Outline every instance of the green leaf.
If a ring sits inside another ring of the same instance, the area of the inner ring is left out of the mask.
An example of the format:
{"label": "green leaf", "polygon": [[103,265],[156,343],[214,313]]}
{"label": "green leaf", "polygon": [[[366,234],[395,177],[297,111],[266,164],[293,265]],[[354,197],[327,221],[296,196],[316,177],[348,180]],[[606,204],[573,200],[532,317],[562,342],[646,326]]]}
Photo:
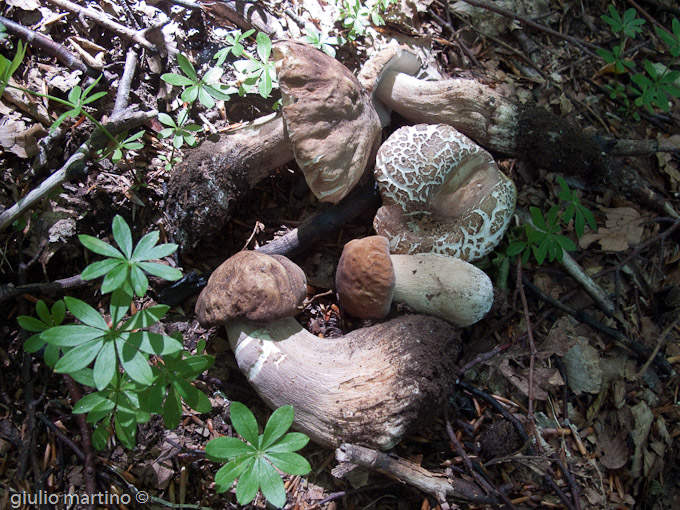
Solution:
{"label": "green leaf", "polygon": [[137,423],[135,419],[135,415],[133,413],[119,412],[116,414],[115,423],[115,427],[116,435],[126,448],[133,449],[136,443]]}
{"label": "green leaf", "polygon": [[522,241],[515,241],[510,243],[505,253],[509,256],[513,256],[517,255],[526,249],[527,243]]}
{"label": "green leaf", "polygon": [[121,339],[116,339],[116,345],[120,361],[128,376],[135,381],[146,386],[153,384],[153,373],[148,363],[146,356],[139,351],[127,342]]}
{"label": "green leaf", "polygon": [[113,237],[119,247],[124,255],[129,260],[131,257],[133,244],[131,231],[129,226],[120,215],[116,215],[113,220],[112,227]]}
{"label": "green leaf", "polygon": [[141,328],[145,328],[154,324],[157,322],[166,314],[170,307],[166,305],[157,305],[149,307],[140,310],[131,317],[125,324],[122,329],[126,331],[130,331]]}
{"label": "green leaf", "polygon": [[118,325],[130,308],[132,301],[132,296],[123,289],[120,288],[113,291],[110,302],[110,307],[111,319],[114,328]]}
{"label": "green leaf", "polygon": [[105,275],[114,270],[118,265],[125,265],[125,262],[115,258],[106,258],[108,259],[101,260],[88,265],[81,274],[81,278],[86,281],[95,279]]}
{"label": "green leaf", "polygon": [[153,256],[153,249],[158,241],[160,235],[159,231],[152,231],[142,237],[135,247],[130,260],[133,262],[137,262],[154,258],[158,258]]}
{"label": "green leaf", "polygon": [[103,408],[107,408],[112,411],[115,407],[115,402],[105,397],[100,391],[88,394],[79,400],[74,407],[72,412],[75,414],[82,414],[87,413],[96,408],[102,409]]}
{"label": "green leaf", "polygon": [[125,257],[119,250],[107,243],[95,237],[83,234],[78,236],[80,243],[89,250],[100,255],[118,259],[125,259]]}
{"label": "green leaf", "polygon": [[102,282],[100,290],[103,294],[109,293],[123,286],[124,283],[128,278],[130,266],[128,262],[122,262],[114,267],[107,273]]}
{"label": "green leaf", "polygon": [[170,73],[165,73],[161,75],[161,79],[170,85],[183,87],[186,86],[190,86],[194,84],[194,80],[178,74]]}
{"label": "green leaf", "polygon": [[47,341],[43,340],[40,334],[34,334],[25,340],[23,346],[24,351],[31,353],[35,353],[44,347]]}
{"label": "green leaf", "polygon": [[253,465],[255,460],[253,457],[244,457],[233,460],[219,469],[215,476],[215,481],[217,492],[224,492],[230,488],[234,481]]}
{"label": "green leaf", "polygon": [[259,482],[262,493],[269,503],[278,508],[284,507],[287,499],[284,484],[281,477],[271,464],[267,462],[261,461],[260,465]]}
{"label": "green leaf", "polygon": [[64,300],[57,300],[53,305],[51,311],[52,320],[54,325],[60,325],[63,321],[65,317],[66,309]]}
{"label": "green leaf", "polygon": [[299,454],[290,452],[282,452],[274,453],[266,452],[266,458],[268,459],[280,470],[292,475],[306,475],[311,471],[311,467],[308,461]]}
{"label": "green leaf", "polygon": [[101,423],[94,431],[92,436],[93,446],[98,450],[102,450],[106,448],[108,444],[109,430]]}
{"label": "green leaf", "polygon": [[168,281],[174,281],[179,279],[182,277],[182,273],[180,270],[171,267],[164,264],[148,262],[138,262],[138,267],[150,274],[154,276],[162,278]]}
{"label": "green leaf", "polygon": [[53,345],[64,347],[74,347],[98,338],[104,337],[108,332],[100,329],[85,325],[72,324],[53,327],[46,330],[40,335],[42,339]]}
{"label": "green leaf", "polygon": [[193,66],[189,60],[185,55],[180,53],[177,57],[178,64],[182,71],[190,78],[195,81],[199,79]]}
{"label": "green leaf", "polygon": [[36,312],[38,316],[44,323],[48,325],[52,323],[52,318],[47,306],[43,300],[39,300],[36,306]]}
{"label": "green leaf", "polygon": [[209,459],[218,462],[224,462],[232,460],[245,455],[253,455],[257,452],[254,447],[235,437],[218,437],[208,442],[205,448],[206,454]]}
{"label": "green leaf", "polygon": [[114,343],[111,341],[105,341],[96,359],[93,372],[95,387],[99,390],[103,390],[111,381],[118,366]]}
{"label": "green leaf", "polygon": [[166,428],[172,430],[178,426],[182,416],[182,407],[180,398],[174,389],[170,388],[168,391],[162,415]]}
{"label": "green leaf", "polygon": [[542,212],[539,208],[535,207],[530,207],[530,210],[532,221],[537,229],[539,229],[543,231],[547,231],[548,229]]}
{"label": "green leaf", "polygon": [[237,486],[236,493],[237,501],[242,505],[250,503],[255,497],[259,489],[260,481],[260,473],[261,463],[266,462],[260,458],[255,458],[255,460],[251,467],[240,476]]}
{"label": "green leaf", "polygon": [[204,87],[198,87],[198,99],[201,104],[205,107],[209,109],[214,107],[216,103],[214,99],[208,92]]}
{"label": "green leaf", "polygon": [[272,414],[267,423],[264,430],[261,448],[265,450],[276,441],[283,436],[293,423],[294,417],[294,411],[292,405],[288,405],[277,408]]}
{"label": "green leaf", "polygon": [[199,92],[199,85],[193,85],[183,91],[180,97],[183,102],[188,103],[193,103],[197,99]]}
{"label": "green leaf", "polygon": [[42,321],[36,318],[29,316],[18,316],[17,319],[17,323],[24,329],[31,332],[40,332],[44,331],[50,327],[49,325]]}
{"label": "green leaf", "polygon": [[262,32],[259,32],[256,37],[257,49],[257,53],[259,58],[263,63],[267,63],[269,59],[270,54],[272,45],[271,40],[268,35]]}
{"label": "green leaf", "polygon": [[256,419],[252,412],[243,404],[239,402],[233,401],[230,406],[230,418],[234,428],[243,438],[254,446],[257,446],[259,433]]}
{"label": "green leaf", "polygon": [[293,452],[304,448],[309,442],[310,438],[302,433],[296,432],[292,432],[287,434],[278,441],[270,446],[266,449],[267,453]]}
{"label": "green leaf", "polygon": [[175,353],[181,351],[182,347],[182,343],[172,337],[147,331],[138,331],[129,334],[127,343],[136,348],[149,354],[166,355]]}
{"label": "green leaf", "polygon": [[[170,115],[169,115],[165,113],[159,113],[157,117],[159,121],[163,124],[172,128],[174,128],[178,127],[175,122]],[[159,135],[160,137],[160,132]]]}
{"label": "green leaf", "polygon": [[71,373],[82,369],[88,366],[101,350],[104,340],[99,338],[84,343],[70,350],[55,364],[54,371],[58,373]]}

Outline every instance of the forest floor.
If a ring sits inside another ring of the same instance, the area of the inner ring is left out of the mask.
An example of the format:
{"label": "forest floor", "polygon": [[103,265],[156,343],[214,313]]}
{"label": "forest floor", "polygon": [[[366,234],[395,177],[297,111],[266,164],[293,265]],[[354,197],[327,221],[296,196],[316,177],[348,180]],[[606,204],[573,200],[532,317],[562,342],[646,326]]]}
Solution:
{"label": "forest floor", "polygon": [[[680,364],[680,130],[676,73],[680,42],[677,1],[615,2],[619,14],[630,8],[644,24],[621,20],[636,38],[614,31],[615,20],[607,2],[560,0],[493,2],[496,7],[514,10],[514,19],[457,0],[381,0],[374,10],[385,18],[355,25],[354,34],[340,22],[334,0],[258,2],[268,16],[242,19],[229,10],[230,2],[128,1],[79,2],[67,10],[62,0],[5,0],[0,15],[21,27],[7,25],[0,52],[11,60],[27,30],[50,36],[57,49],[29,41],[27,55],[12,77],[16,86],[65,99],[84,76],[56,55],[73,55],[103,80],[92,90],[110,92],[84,108],[97,120],[111,115],[133,36],[147,26],[145,48],[136,45],[136,64],[127,103],[141,111],[155,110],[176,117],[183,106],[179,88],[160,80],[163,73],[180,73],[173,48],[187,56],[201,77],[232,30],[254,28],[275,38],[301,39],[312,32],[355,74],[371,54],[393,39],[422,48],[442,75],[472,78],[518,103],[543,107],[598,139],[647,140],[637,154],[609,155],[613,174],[625,168],[655,193],[651,199],[617,186],[616,176],[606,186],[579,173],[560,175],[517,158],[497,158],[498,165],[516,183],[518,211],[535,207],[578,247],[570,254],[612,301],[614,312],[607,316],[556,259],[520,264],[505,254],[511,239],[522,240],[525,230],[514,226],[493,254],[478,263],[495,280],[495,303],[487,318],[463,331],[462,372],[444,410],[434,408],[423,426],[390,452],[442,477],[470,479],[501,499],[498,507],[591,509],[680,508],[680,379],[675,371]],[[18,326],[17,316],[35,314],[35,303],[75,296],[104,311],[110,299],[93,283],[76,278],[95,257],[78,242],[79,233],[110,241],[114,215],[125,217],[135,240],[157,229],[163,242],[173,242],[172,228],[167,222],[168,185],[192,150],[185,141],[179,149],[158,135],[166,126],[155,116],[141,124],[143,146],[126,152],[118,163],[92,156],[85,167],[0,230],[0,475],[2,508],[29,508],[16,497],[28,493],[62,494],[81,490],[92,475],[101,492],[150,495],[151,502],[129,508],[238,508],[234,491],[218,494],[213,480],[219,465],[206,459],[203,449],[211,438],[232,434],[228,410],[230,400],[246,403],[262,423],[270,412],[238,369],[223,328],[201,328],[194,313],[195,293],[170,309],[157,331],[181,334],[188,352],[204,341],[216,362],[193,383],[209,397],[214,410],[202,414],[185,407],[179,427],[167,431],[158,415],[139,426],[135,449],[127,449],[112,435],[105,449],[96,451],[95,475],[87,472],[80,426],[73,414],[73,386],[47,367],[40,353],[26,354],[22,346],[29,334]],[[0,213],[7,211],[66,162],[90,136],[94,125],[83,117],[69,118],[49,137],[50,125],[68,109],[58,102],[7,89],[0,100]],[[162,261],[187,273],[206,274],[233,253],[265,244],[325,209],[310,192],[297,165],[283,165],[241,197],[224,229]],[[289,508],[486,508],[486,504],[461,501],[444,503],[400,477],[362,470],[340,478],[334,451],[310,444],[301,451],[313,468],[308,476],[285,476]],[[333,291],[333,273],[345,242],[372,234],[373,212],[361,214],[294,258],[308,276],[310,297],[299,320],[316,335],[329,336],[364,325],[343,312]],[[262,98],[256,89],[209,108],[195,101],[188,111],[199,141],[270,113],[280,94],[275,82],[270,97]],[[551,221],[548,210],[566,208],[560,176],[593,216],[598,230],[569,221]],[[642,101],[651,107],[630,105],[645,79],[662,83],[664,75],[675,79]],[[135,302],[139,309],[155,304],[166,282],[151,277],[151,292]],[[233,55],[226,59],[221,83],[241,85],[244,77],[233,70]],[[626,63],[622,72],[610,61],[619,47]],[[243,41],[245,51],[256,56],[255,34]],[[671,50],[658,29],[678,39],[678,50]],[[129,31],[123,33],[101,23],[107,16]],[[623,91],[613,100],[607,88],[619,85]],[[531,438],[531,446],[520,439],[522,430]],[[260,494],[252,507],[266,507]],[[650,362],[657,351],[662,361]]]}

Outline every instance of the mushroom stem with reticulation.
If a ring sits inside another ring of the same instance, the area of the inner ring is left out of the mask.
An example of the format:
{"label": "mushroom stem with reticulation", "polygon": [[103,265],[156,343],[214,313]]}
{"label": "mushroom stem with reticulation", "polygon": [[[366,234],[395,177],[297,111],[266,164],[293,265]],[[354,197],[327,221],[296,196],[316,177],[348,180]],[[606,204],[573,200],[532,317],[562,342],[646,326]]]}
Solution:
{"label": "mushroom stem with reticulation", "polygon": [[196,306],[198,321],[205,326],[224,325],[239,367],[264,401],[272,408],[290,404],[295,408],[295,426],[319,444],[334,447],[346,441],[384,450],[392,447],[420,421],[434,413],[447,394],[455,359],[459,352],[460,331],[443,320],[422,315],[406,315],[382,324],[356,330],[338,338],[322,339],[305,330],[291,315],[304,296],[306,289],[304,274],[295,264],[281,256],[272,257],[258,252],[240,252],[226,261],[213,273]]}
{"label": "mushroom stem with reticulation", "polygon": [[391,302],[404,303],[416,312],[436,316],[462,328],[481,320],[493,304],[493,286],[487,275],[481,270],[465,261],[447,256],[430,253],[410,255],[389,255],[389,241],[381,236],[371,236],[350,241],[344,247],[336,272],[336,287],[343,310],[359,318],[376,319],[383,318],[389,313]]}

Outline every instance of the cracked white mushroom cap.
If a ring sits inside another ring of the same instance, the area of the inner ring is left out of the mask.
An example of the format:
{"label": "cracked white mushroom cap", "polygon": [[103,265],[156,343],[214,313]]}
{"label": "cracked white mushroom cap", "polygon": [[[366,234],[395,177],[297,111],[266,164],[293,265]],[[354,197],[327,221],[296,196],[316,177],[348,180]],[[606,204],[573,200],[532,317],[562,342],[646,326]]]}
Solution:
{"label": "cracked white mushroom cap", "polygon": [[[355,330],[339,338],[318,338],[302,327],[294,317],[288,317],[267,321],[268,317],[284,314],[297,299],[302,271],[284,257],[274,258],[257,252],[249,251],[240,253],[224,262],[203,290],[196,307],[197,317],[202,325],[224,324],[239,368],[263,400],[273,409],[289,404],[295,409],[295,426],[317,443],[333,447],[349,442],[380,449],[391,448],[422,420],[430,418],[449,393],[450,377],[455,371],[455,360],[460,350],[460,333],[456,328],[439,319],[422,315],[408,315],[374,326]],[[257,317],[258,324],[247,317]]]}
{"label": "cracked white mushroom cap", "polygon": [[321,51],[301,43],[283,41],[275,44],[273,50],[282,98],[282,111],[288,136],[293,148],[294,155],[312,192],[321,201],[337,203],[357,184],[367,167],[372,165],[381,137],[381,125],[370,96],[346,67]]}
{"label": "cracked white mushroom cap", "polygon": [[378,151],[374,174],[384,203],[374,218],[374,227],[377,233],[389,239],[391,252],[398,254],[425,253],[430,252],[444,254],[470,261],[478,260],[492,251],[502,238],[510,222],[515,207],[516,191],[514,183],[500,171],[490,154],[454,128],[441,124],[421,124],[399,128],[385,141]]}
{"label": "cracked white mushroom cap", "polygon": [[392,301],[407,304],[413,311],[435,316],[460,327],[466,327],[482,319],[491,308],[493,301],[493,287],[490,279],[483,271],[469,263],[453,257],[431,253],[408,255],[389,255],[389,241],[383,236],[370,236],[365,238],[352,240],[345,245],[336,272],[336,287],[341,305],[345,311],[359,318],[381,318],[388,315]]}

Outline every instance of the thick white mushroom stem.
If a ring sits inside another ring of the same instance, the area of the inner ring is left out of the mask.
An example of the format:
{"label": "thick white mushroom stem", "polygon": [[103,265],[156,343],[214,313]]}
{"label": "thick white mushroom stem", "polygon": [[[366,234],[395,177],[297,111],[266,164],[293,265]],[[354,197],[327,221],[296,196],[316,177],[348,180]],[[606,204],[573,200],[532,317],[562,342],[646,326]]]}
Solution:
{"label": "thick white mushroom stem", "polygon": [[460,327],[472,325],[482,319],[489,311],[493,302],[493,286],[491,280],[482,270],[462,260],[442,255],[427,253],[429,254],[399,255],[390,255],[396,279],[393,301],[405,303],[414,311],[442,318]]}
{"label": "thick white mushroom stem", "polygon": [[492,89],[473,80],[455,78],[441,81],[430,81],[420,80],[403,72],[387,71],[381,76],[379,85],[375,90],[375,94],[383,103],[409,120],[418,123],[436,124],[440,123],[452,126],[487,149],[505,155],[513,155],[517,152],[520,110],[517,105]]}
{"label": "thick white mushroom stem", "polygon": [[243,319],[236,319],[226,324],[228,337],[239,367],[264,401],[272,408],[290,404],[295,408],[295,426],[319,444],[332,447],[349,442],[383,450],[394,447],[420,419],[431,420],[445,397],[459,347],[459,334],[456,328],[439,319],[420,315],[406,315],[382,324],[355,330],[339,338],[322,339],[305,330],[294,318],[285,318],[263,326]]}

